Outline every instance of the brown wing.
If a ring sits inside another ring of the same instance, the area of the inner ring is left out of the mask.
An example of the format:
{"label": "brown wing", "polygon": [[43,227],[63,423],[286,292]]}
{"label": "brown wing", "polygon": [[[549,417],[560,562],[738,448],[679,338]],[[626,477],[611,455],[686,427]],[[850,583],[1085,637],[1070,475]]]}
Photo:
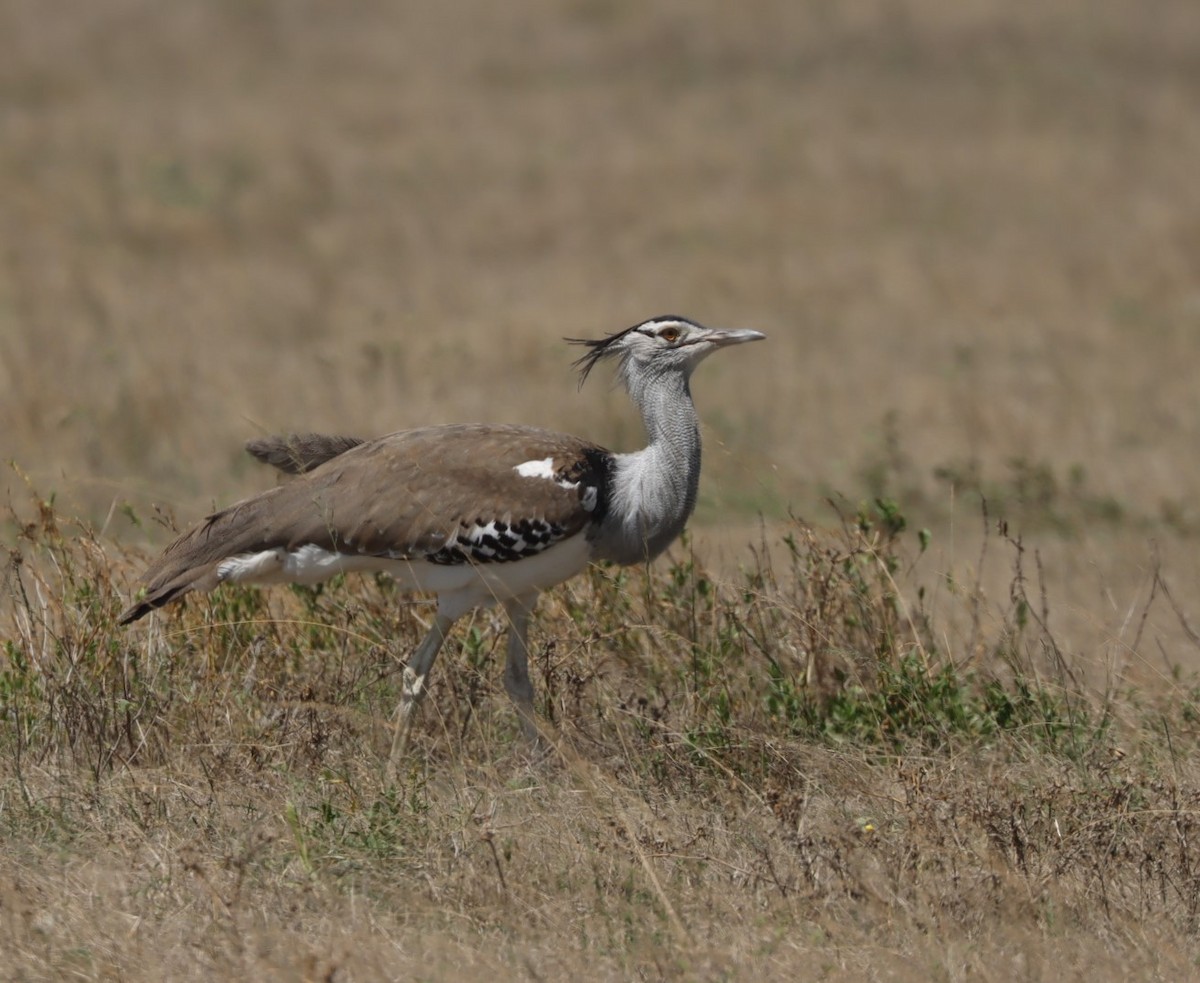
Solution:
{"label": "brown wing", "polygon": [[[529,524],[554,531],[541,545],[572,535],[603,515],[610,455],[602,448],[570,436],[532,428],[506,426],[456,425],[399,432],[354,446],[292,482],[236,504],[213,515],[174,542],[143,576],[144,599],[121,616],[126,623],[193,589],[210,589],[217,584],[217,564],[229,557],[282,547],[291,550],[307,544],[354,554],[456,561],[452,549],[474,529],[491,524]],[[523,476],[516,467],[533,462],[550,462]],[[467,551],[459,560],[490,558]]]}

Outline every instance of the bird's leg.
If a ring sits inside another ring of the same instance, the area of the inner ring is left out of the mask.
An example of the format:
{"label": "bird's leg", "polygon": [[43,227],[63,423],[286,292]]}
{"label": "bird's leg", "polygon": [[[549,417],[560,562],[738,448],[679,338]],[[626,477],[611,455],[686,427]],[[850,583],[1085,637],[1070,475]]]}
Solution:
{"label": "bird's leg", "polygon": [[506,602],[504,606],[509,622],[507,657],[503,679],[505,688],[516,708],[524,737],[534,746],[539,745],[540,741],[533,702],[533,688],[529,677],[527,637],[530,618],[537,601],[537,594],[515,598]]}
{"label": "bird's leg", "polygon": [[415,714],[425,694],[427,677],[455,619],[439,611],[429,631],[403,670],[402,692],[397,714],[397,724],[387,768],[387,777],[391,779],[405,751]]}

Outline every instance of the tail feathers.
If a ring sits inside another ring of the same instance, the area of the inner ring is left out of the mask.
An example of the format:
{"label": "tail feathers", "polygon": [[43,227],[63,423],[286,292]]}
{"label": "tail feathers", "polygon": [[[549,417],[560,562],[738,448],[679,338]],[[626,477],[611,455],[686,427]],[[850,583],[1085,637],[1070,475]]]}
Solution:
{"label": "tail feathers", "polygon": [[146,595],[136,603],[132,605],[121,614],[118,620],[118,624],[124,626],[140,619],[152,611],[189,592],[190,588],[186,586],[179,586],[165,591],[161,591]]}
{"label": "tail feathers", "polygon": [[230,506],[210,516],[172,542],[141,576],[138,598],[119,618],[119,623],[123,625],[136,621],[153,610],[178,599],[193,591],[208,592],[220,583],[218,571],[221,562],[231,556],[255,549],[257,536],[258,508],[263,500],[272,500],[282,490],[278,488]]}
{"label": "tail feathers", "polygon": [[263,437],[249,441],[245,445],[247,451],[258,460],[288,474],[304,474],[364,442],[360,437],[307,433]]}
{"label": "tail feathers", "polygon": [[[141,577],[139,597],[118,619],[123,626],[137,620],[155,609],[176,600],[193,591],[210,591],[219,584],[219,565],[227,559],[290,544],[292,540],[321,543],[332,535],[322,515],[313,516],[313,497],[320,498],[324,485],[304,491],[293,481],[243,500],[215,513],[171,543]],[[258,459],[288,474],[303,475],[364,442],[360,438],[315,433],[262,438],[247,443],[247,450]],[[319,475],[311,481],[323,482]]]}
{"label": "tail feathers", "polygon": [[209,591],[217,585],[216,564],[208,564],[203,567],[171,571],[163,571],[165,575],[153,576],[154,570],[148,571],[144,581],[145,587],[136,601],[119,616],[118,624],[124,626],[140,619],[154,610],[179,599],[192,591]]}

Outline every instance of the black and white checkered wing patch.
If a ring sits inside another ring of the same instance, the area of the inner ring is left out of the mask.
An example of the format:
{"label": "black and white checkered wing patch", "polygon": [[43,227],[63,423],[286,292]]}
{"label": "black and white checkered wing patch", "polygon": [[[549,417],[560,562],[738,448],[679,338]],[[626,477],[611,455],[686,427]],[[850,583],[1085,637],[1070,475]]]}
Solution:
{"label": "black and white checkered wing patch", "polygon": [[429,562],[448,565],[463,563],[506,563],[528,558],[550,547],[568,535],[566,528],[541,519],[531,520],[526,519],[511,523],[495,520],[483,523],[462,524],[453,542],[424,557]]}

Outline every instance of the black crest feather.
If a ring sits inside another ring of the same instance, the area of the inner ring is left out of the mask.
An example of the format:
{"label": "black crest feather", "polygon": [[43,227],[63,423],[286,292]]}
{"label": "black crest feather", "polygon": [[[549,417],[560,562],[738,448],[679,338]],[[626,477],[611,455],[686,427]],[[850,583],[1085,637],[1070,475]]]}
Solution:
{"label": "black crest feather", "polygon": [[590,339],[564,338],[569,343],[587,346],[589,350],[571,364],[580,373],[579,386],[581,388],[592,370],[600,361],[617,353],[615,345],[620,339],[633,332],[655,323],[671,321],[683,323],[692,323],[685,318],[676,316],[660,316],[644,321],[604,338],[594,340]]}
{"label": "black crest feather", "polygon": [[564,338],[568,343],[587,346],[588,350],[572,363],[572,367],[579,371],[579,384],[581,388],[592,370],[600,361],[615,354],[614,344],[631,332],[636,330],[643,325],[638,324],[601,339],[590,339]]}

